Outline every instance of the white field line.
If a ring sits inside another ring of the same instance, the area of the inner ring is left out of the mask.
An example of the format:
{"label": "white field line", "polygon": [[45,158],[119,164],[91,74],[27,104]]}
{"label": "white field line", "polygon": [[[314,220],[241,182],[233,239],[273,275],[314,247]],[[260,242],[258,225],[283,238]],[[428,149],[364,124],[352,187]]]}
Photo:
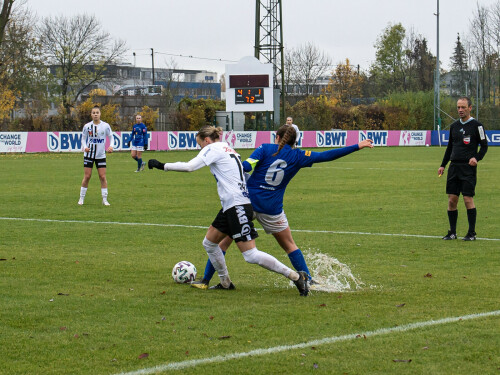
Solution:
{"label": "white field line", "polygon": [[[124,225],[129,226],[144,226],[167,227],[193,228],[196,229],[208,229],[208,226],[185,225],[177,224],[146,223],[124,222],[77,220],[42,219],[31,218],[0,217],[0,220],[23,221],[43,222],[64,223],[98,224]],[[381,233],[346,231],[336,231],[314,230],[293,229],[292,232],[311,233],[336,234],[369,235],[367,236],[384,236],[403,237],[426,238],[439,239],[442,237],[440,236],[396,233]],[[478,237],[477,240],[500,241],[500,238],[482,238]],[[262,228],[255,228],[261,232]]]}
{"label": "white field line", "polygon": [[233,353],[206,358],[178,362],[174,362],[157,366],[124,373],[116,374],[119,375],[142,375],[158,373],[173,370],[178,370],[190,367],[195,367],[199,365],[224,362],[237,359],[253,356],[260,356],[321,345],[353,340],[362,337],[369,337],[409,331],[439,325],[494,316],[500,316],[500,310],[441,319],[412,323],[404,325],[380,329],[372,331],[349,334],[341,336],[334,336],[293,345],[286,345],[254,350],[246,352]]}

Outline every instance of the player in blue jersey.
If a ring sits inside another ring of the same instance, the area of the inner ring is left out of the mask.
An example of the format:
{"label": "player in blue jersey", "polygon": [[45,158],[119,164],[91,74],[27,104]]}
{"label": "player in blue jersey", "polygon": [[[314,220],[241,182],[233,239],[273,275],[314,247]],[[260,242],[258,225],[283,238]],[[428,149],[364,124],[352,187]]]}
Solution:
{"label": "player in blue jersey", "polygon": [[[294,242],[283,207],[283,198],[287,185],[300,169],[304,167],[310,167],[315,163],[330,161],[334,160],[366,147],[373,148],[373,141],[369,139],[348,147],[321,152],[306,151],[292,147],[296,144],[297,130],[289,125],[283,125],[276,131],[276,144],[264,144],[255,150],[247,160],[242,163],[246,173],[254,170],[247,182],[247,186],[254,211],[257,219],[267,234],[272,234],[283,249],[287,253],[294,268],[298,271],[305,271],[311,280],[310,273],[301,250]],[[206,266],[203,280],[192,283],[192,286],[202,289],[206,289],[215,271],[209,260]],[[231,238],[226,237],[218,245],[224,253],[232,242]]]}
{"label": "player in blue jersey", "polygon": [[142,159],[142,152],[148,149],[148,137],[146,124],[142,123],[142,115],[136,115],[136,123],[133,127],[130,140],[128,144],[131,148],[131,157],[137,161],[138,168],[135,172],[139,172],[144,170],[145,163]]}

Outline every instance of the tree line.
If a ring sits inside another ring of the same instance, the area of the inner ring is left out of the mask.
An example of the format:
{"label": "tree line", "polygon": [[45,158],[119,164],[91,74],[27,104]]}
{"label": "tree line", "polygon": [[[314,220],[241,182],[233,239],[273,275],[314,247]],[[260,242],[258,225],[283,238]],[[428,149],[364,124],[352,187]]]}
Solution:
{"label": "tree line", "polygon": [[[331,57],[312,43],[285,49],[284,66],[286,113],[305,129],[432,129],[434,118],[434,97],[436,58],[431,52],[426,38],[412,29],[407,29],[400,23],[387,25],[373,44],[376,50],[375,60],[366,70],[352,65],[348,57],[334,65]],[[40,20],[33,16],[26,5],[26,0],[0,0],[0,124],[2,130],[79,130],[82,125],[82,109],[89,105],[88,100],[99,101],[97,91],[82,101],[82,94],[98,83],[106,82],[107,66],[121,60],[126,52],[125,42],[113,39],[102,27],[94,16],[87,15],[46,17]],[[500,0],[489,7],[478,5],[470,17],[468,31],[463,35],[457,35],[450,66],[442,68],[441,75],[448,73],[448,79],[440,82],[441,96],[440,111],[446,127],[456,115],[455,102],[459,95],[470,95],[480,109],[480,118],[489,129],[500,128],[499,94],[500,78]],[[201,124],[214,122],[216,110],[224,110],[224,103],[219,101],[186,98],[177,103],[172,102],[172,94],[167,87],[163,94],[173,130],[194,130]],[[131,119],[120,119],[113,104],[106,104],[112,126],[122,128],[129,125]],[[14,108],[23,108],[25,117],[13,118]],[[56,108],[56,115],[48,116],[47,109]],[[145,114],[156,109],[147,108]]]}

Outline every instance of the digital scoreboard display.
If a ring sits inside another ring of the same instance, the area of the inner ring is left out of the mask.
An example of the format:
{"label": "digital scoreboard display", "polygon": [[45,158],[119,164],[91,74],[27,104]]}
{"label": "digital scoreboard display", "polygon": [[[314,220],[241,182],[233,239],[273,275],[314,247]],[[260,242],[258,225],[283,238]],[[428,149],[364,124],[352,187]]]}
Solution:
{"label": "digital scoreboard display", "polygon": [[235,104],[260,104],[264,103],[264,88],[235,88]]}

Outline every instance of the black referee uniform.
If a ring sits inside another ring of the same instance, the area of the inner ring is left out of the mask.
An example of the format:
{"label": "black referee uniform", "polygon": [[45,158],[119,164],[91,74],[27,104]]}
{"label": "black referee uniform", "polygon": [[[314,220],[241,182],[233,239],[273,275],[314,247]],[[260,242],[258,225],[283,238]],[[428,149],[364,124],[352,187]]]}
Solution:
{"label": "black referee uniform", "polygon": [[[487,151],[488,147],[487,139],[483,125],[478,121],[471,117],[468,121],[464,123],[460,120],[455,121],[450,128],[449,141],[441,165],[444,168],[451,159],[451,163],[447,175],[446,193],[459,196],[461,192],[463,196],[474,197],[477,175],[477,166],[473,166],[469,165],[469,160],[474,157],[478,162],[483,159]],[[469,233],[475,235],[476,208],[467,210],[469,225]],[[458,211],[448,211],[448,215],[450,220],[450,233],[456,233],[456,224],[458,215]]]}

